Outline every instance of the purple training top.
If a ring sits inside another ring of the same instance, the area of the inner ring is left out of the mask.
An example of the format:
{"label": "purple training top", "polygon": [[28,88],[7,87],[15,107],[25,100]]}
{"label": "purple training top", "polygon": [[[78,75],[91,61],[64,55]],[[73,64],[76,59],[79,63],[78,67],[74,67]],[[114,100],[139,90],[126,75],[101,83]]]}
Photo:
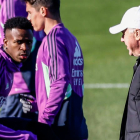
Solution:
{"label": "purple training top", "polygon": [[55,26],[43,40],[42,45],[40,46],[37,58],[36,71],[36,95],[39,111],[39,122],[45,123],[50,125],[52,124],[54,120],[56,115],[60,109],[62,103],[64,99],[66,99],[71,96],[72,89],[79,97],[83,97],[83,68],[84,64],[82,52],[79,44],[77,40],[63,25],[64,24],[59,24]]}
{"label": "purple training top", "polygon": [[13,82],[12,87],[9,93],[9,95],[17,94],[22,93],[30,93],[30,90],[29,90],[27,85],[22,76],[22,73],[20,72],[14,72],[13,75]]}
{"label": "purple training top", "polygon": [[[1,9],[0,10],[0,44],[3,44],[4,32],[3,34],[4,23],[5,23],[7,19],[14,17],[19,16],[27,17],[26,7],[25,3],[24,3],[20,0],[0,0]],[[26,83],[23,78],[21,73],[19,72],[14,74],[14,79],[12,89],[9,93],[9,90],[7,90],[7,93],[10,95],[18,93],[25,93],[30,92],[29,88],[28,88]],[[33,40],[32,51],[36,48],[33,48],[37,45],[35,45],[37,41],[42,41],[43,37],[45,36],[43,31],[37,32],[34,31],[34,38]],[[22,91],[21,88],[21,83],[22,85]],[[23,91],[25,92],[22,92]]]}
{"label": "purple training top", "polygon": [[20,64],[16,64],[14,63],[9,55],[7,55],[3,49],[3,47],[1,44],[0,49],[0,96],[3,97],[7,97],[11,89],[13,82],[13,72],[19,72],[22,65],[20,62]]}
{"label": "purple training top", "polygon": [[81,48],[76,38],[67,30],[61,22],[55,26],[43,40],[38,52],[36,64],[36,78],[35,82],[37,105],[38,103],[39,116],[38,120],[39,122],[51,125],[52,124],[55,126],[66,126],[68,132],[71,139],[88,139],[88,132],[87,127],[83,113],[82,105],[84,84],[83,79],[83,74],[84,62]]}
{"label": "purple training top", "polygon": [[[15,64],[10,57],[11,56],[9,56],[4,52],[3,47],[4,46],[0,46],[0,107],[1,107],[5,100],[5,99],[8,95],[11,89],[13,83],[13,79],[14,77],[13,72],[14,72],[19,72],[21,65],[22,64]],[[37,140],[37,136],[32,133],[33,132],[23,131],[19,131],[21,130],[15,131],[0,124],[0,138],[2,138],[6,139],[6,138],[10,140],[10,139],[13,140],[11,139],[18,140]],[[18,73],[16,75],[17,77]],[[24,83],[23,86],[24,88]]]}

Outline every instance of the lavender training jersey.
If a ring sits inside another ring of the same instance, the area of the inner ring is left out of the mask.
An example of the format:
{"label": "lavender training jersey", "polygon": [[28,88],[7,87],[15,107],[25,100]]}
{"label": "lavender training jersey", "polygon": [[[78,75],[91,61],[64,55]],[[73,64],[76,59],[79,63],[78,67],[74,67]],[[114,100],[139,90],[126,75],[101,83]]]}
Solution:
{"label": "lavender training jersey", "polygon": [[4,100],[3,99],[8,96],[9,93],[11,89],[13,82],[13,72],[18,72],[20,71],[20,67],[23,65],[19,64],[15,64],[12,60],[10,56],[9,58],[9,54],[8,56],[3,49],[3,45],[1,45],[0,48],[0,100],[1,98],[0,103],[0,108],[2,105]]}
{"label": "lavender training jersey", "polygon": [[[31,53],[28,59],[28,61],[24,62],[23,66],[21,69],[21,71],[22,73],[19,72],[14,74],[14,83],[11,92],[8,94],[11,95],[17,93],[22,93],[23,88],[24,90],[23,94],[24,93],[35,92],[35,86],[34,81],[35,69],[34,71],[35,64],[36,54],[39,47],[40,43],[44,37],[45,35],[44,31],[43,30],[39,32],[34,31],[34,34],[32,48]],[[27,15],[25,3],[24,3],[20,0],[0,0],[1,9],[0,10],[0,45],[3,44],[4,34],[4,30],[3,32],[4,25],[7,20],[8,19],[19,16],[27,17]],[[19,85],[21,85],[22,82],[22,90],[20,90]],[[26,78],[25,78],[24,74],[27,74]],[[32,79],[33,81],[33,82],[31,81]],[[31,66],[28,66],[29,65]]]}
{"label": "lavender training jersey", "polygon": [[[21,65],[22,64],[18,64],[18,65],[14,63],[10,57],[4,52],[3,47],[4,46],[0,46],[0,107],[1,107],[9,93],[13,84],[14,75],[13,72],[19,72]],[[17,130],[19,131],[15,131],[2,125],[1,123],[0,125],[0,140],[1,138],[5,139],[14,140],[12,139],[17,140],[35,140],[37,139],[36,135],[32,134],[31,132],[23,131]]]}
{"label": "lavender training jersey", "polygon": [[36,94],[37,102],[39,110],[39,122],[51,125],[52,124],[58,126],[63,126],[67,125],[69,133],[78,137],[85,139],[88,137],[87,127],[85,121],[83,114],[82,106],[83,94],[84,85],[83,76],[83,72],[84,62],[82,53],[81,48],[76,38],[66,29],[62,23],[56,25],[43,40],[38,52],[37,58],[36,69]]}

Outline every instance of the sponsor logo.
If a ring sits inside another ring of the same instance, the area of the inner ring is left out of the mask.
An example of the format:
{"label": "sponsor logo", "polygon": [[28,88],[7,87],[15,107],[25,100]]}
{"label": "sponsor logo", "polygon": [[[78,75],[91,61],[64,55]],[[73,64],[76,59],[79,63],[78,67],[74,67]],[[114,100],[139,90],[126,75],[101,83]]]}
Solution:
{"label": "sponsor logo", "polygon": [[73,59],[73,64],[77,66],[77,65],[81,65],[79,66],[83,65],[83,59],[81,58],[75,58],[77,59]]}
{"label": "sponsor logo", "polygon": [[76,41],[75,54],[74,52],[74,57],[81,57],[81,51],[79,46],[77,42]]}
{"label": "sponsor logo", "polygon": [[80,66],[83,65],[83,58],[79,58],[81,57],[81,50],[79,45],[76,41],[76,45],[74,54],[73,65],[79,66],[78,65]]}
{"label": "sponsor logo", "polygon": [[78,70],[72,69],[72,77],[83,77],[83,70]]}
{"label": "sponsor logo", "polygon": [[[81,86],[83,83],[83,69],[81,69],[78,67],[76,68],[75,66],[72,70],[72,72],[73,82],[74,86]],[[73,65],[76,66],[82,66],[84,62],[83,59],[81,49],[77,41],[75,43],[76,45],[74,54]],[[80,69],[77,69],[78,68]]]}

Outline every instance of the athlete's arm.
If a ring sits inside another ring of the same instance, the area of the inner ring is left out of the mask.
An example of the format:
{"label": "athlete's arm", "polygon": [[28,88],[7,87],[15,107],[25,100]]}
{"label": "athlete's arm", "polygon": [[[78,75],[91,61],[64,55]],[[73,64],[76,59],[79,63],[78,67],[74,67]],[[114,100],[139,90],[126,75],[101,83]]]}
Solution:
{"label": "athlete's arm", "polygon": [[53,44],[55,46],[51,46],[49,47],[53,49],[50,54],[52,59],[48,60],[51,65],[51,72],[50,70],[52,77],[50,86],[50,90],[48,99],[46,103],[46,106],[42,115],[42,116],[39,121],[43,123],[47,123],[47,124],[51,125],[54,120],[54,119],[56,115],[60,109],[62,103],[64,99],[68,84],[69,84],[69,74],[70,76],[69,67],[68,53],[66,49],[66,48],[63,43],[57,40],[56,39],[55,45]]}

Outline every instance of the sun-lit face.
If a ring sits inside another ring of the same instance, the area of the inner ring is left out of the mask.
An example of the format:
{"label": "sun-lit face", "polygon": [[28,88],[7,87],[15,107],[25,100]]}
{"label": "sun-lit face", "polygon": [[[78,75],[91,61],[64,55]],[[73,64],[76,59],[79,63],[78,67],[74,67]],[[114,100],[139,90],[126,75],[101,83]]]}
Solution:
{"label": "sun-lit face", "polygon": [[18,63],[25,61],[29,56],[31,51],[33,39],[33,33],[31,29],[27,30],[15,28],[11,29],[13,30],[6,30],[4,41],[4,50],[5,50],[7,54],[9,54],[14,61]]}
{"label": "sun-lit face", "polygon": [[121,42],[124,42],[127,47],[128,51],[129,51],[129,55],[138,57],[139,55],[140,57],[140,50],[139,46],[140,48],[138,41],[137,39],[136,41],[135,30],[134,32],[130,32],[130,29],[127,29],[123,31],[122,32]]}
{"label": "sun-lit face", "polygon": [[28,14],[27,18],[31,23],[35,31],[40,31],[44,29],[44,17],[42,15],[40,10],[38,11],[31,5],[30,4],[28,1],[26,4],[26,11]]}

